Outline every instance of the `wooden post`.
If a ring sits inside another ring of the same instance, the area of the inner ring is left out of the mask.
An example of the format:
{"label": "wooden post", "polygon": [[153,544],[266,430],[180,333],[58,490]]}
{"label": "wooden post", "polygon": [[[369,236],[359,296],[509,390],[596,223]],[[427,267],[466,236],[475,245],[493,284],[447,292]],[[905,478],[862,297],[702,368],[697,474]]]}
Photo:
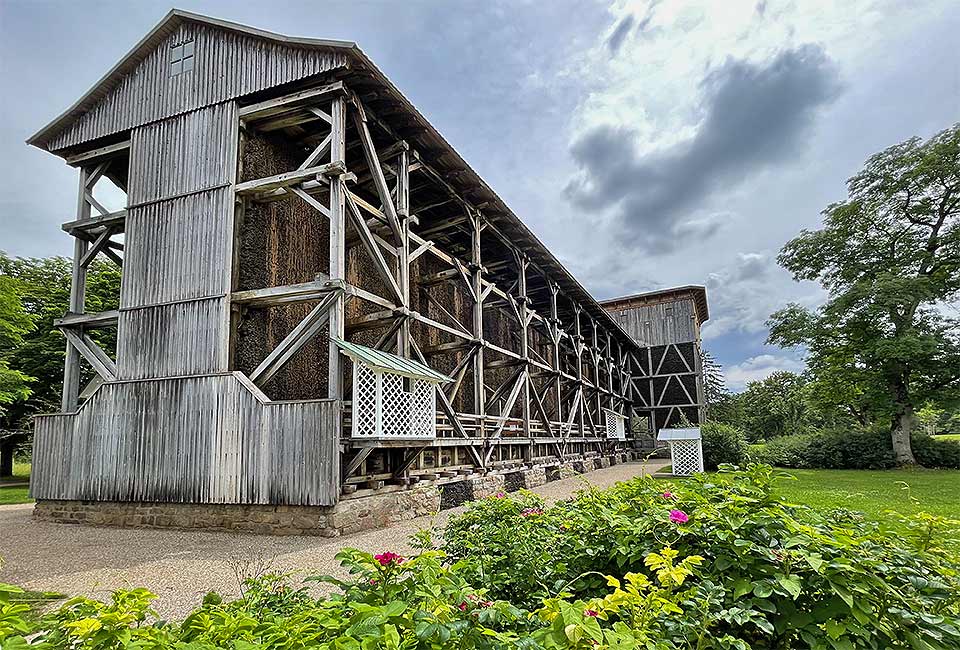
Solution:
{"label": "wooden post", "polygon": [[[527,269],[529,265],[529,258],[524,254],[515,250],[514,252],[518,273],[518,286],[520,326],[520,354],[524,361],[523,374],[523,394],[522,411],[524,435],[530,437],[531,404],[530,399],[530,369],[529,346],[529,325],[530,321],[527,290]],[[528,446],[525,450],[525,460],[531,461],[533,449]]]}
{"label": "wooden post", "polygon": [[[86,268],[82,263],[89,246],[88,242],[75,234],[69,309],[72,313],[85,313]],[[66,347],[62,396],[62,412],[74,412],[78,406],[80,371],[80,353],[68,340]],[[79,170],[79,185],[76,217],[77,221],[88,219],[91,213],[91,205],[87,199],[89,168],[81,166]]]}
{"label": "wooden post", "polygon": [[[345,263],[346,259],[345,242],[345,187],[340,176],[330,177],[329,280],[345,280]],[[329,323],[329,341],[328,398],[341,399],[343,395],[343,379],[341,355],[333,338],[343,339],[345,320],[343,294],[339,293],[330,308]],[[346,130],[346,102],[342,96],[338,96],[333,99],[331,106],[331,126],[330,163],[345,162],[346,148],[345,136]]]}
{"label": "wooden post", "polygon": [[[410,244],[409,201],[409,151],[405,148],[399,152],[397,167],[397,191],[396,198],[398,219],[400,223],[400,240],[398,244],[398,250],[399,284],[401,291],[402,302],[401,306],[408,310],[410,306]],[[397,336],[397,346],[398,354],[406,358],[410,358],[410,318],[403,316]]]}
{"label": "wooden post", "polygon": [[478,347],[474,356],[474,403],[475,413],[479,416],[478,429],[478,435],[482,440],[485,436],[485,412],[486,399],[484,365],[483,330],[483,292],[481,247],[482,217],[479,213],[468,211],[468,217],[471,227],[471,285],[476,298],[474,302],[472,330],[474,338],[474,342]]}

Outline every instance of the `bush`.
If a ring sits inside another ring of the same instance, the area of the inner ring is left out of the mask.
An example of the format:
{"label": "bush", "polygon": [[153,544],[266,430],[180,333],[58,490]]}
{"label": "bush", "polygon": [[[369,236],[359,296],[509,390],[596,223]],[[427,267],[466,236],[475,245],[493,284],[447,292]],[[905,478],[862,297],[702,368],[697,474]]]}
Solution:
{"label": "bush", "polygon": [[960,536],[953,522],[923,514],[894,530],[835,512],[826,518],[805,507],[786,505],[772,495],[773,469],[754,465],[743,471],[705,474],[674,484],[645,477],[605,490],[589,490],[549,508],[531,494],[492,497],[472,504],[465,513],[452,518],[443,535],[445,551],[431,548],[412,558],[347,549],[336,556],[352,577],[345,581],[319,575],[307,581],[333,584],[338,593],[317,598],[280,575],[245,582],[242,598],[229,602],[212,593],[180,624],[160,621],[150,607],[153,595],[144,589],[118,590],[108,603],[77,597],[35,622],[15,603],[20,591],[0,585],[0,646],[5,649],[146,650],[295,650],[303,647],[331,650],[418,650],[453,648],[477,650],[645,649],[652,650],[748,650],[752,648],[877,649],[960,648],[960,562],[955,552]]}
{"label": "bush", "polygon": [[[751,460],[781,467],[807,469],[890,469],[897,465],[889,432],[880,428],[861,430],[833,430],[811,435],[782,437],[772,440],[758,449],[751,450]],[[912,437],[912,446],[917,462],[926,468],[949,468],[960,469],[960,444],[937,440],[923,433],[915,433]]]}
{"label": "bush", "polygon": [[[684,583],[683,614],[663,623],[662,647],[685,647],[683,635],[699,625],[700,648],[878,648],[953,647],[960,642],[960,564],[954,551],[960,542],[954,522],[923,514],[896,529],[850,517],[822,516],[803,506],[786,506],[771,494],[772,468],[752,465],[747,471],[697,476],[673,486],[653,479],[637,480],[603,491],[588,491],[537,514],[535,525],[520,514],[505,522],[507,506],[488,501],[473,504],[463,516],[454,517],[444,535],[449,555],[462,563],[471,583],[482,585],[492,597],[523,597],[523,585],[536,585],[525,597],[532,603],[564,591],[579,599],[598,597],[608,589],[604,576],[651,574],[646,560],[665,543],[679,558],[704,558]],[[536,567],[509,564],[510,558],[525,554],[531,545],[542,551]]]}
{"label": "bush", "polygon": [[739,429],[731,425],[714,422],[706,422],[701,427],[701,431],[705,470],[716,470],[721,464],[729,464],[743,466],[749,461],[749,448],[744,433]]}
{"label": "bush", "polygon": [[953,469],[960,469],[960,442],[949,440],[939,440],[924,433],[914,433],[911,439],[912,448],[917,462],[924,467],[930,468]]}

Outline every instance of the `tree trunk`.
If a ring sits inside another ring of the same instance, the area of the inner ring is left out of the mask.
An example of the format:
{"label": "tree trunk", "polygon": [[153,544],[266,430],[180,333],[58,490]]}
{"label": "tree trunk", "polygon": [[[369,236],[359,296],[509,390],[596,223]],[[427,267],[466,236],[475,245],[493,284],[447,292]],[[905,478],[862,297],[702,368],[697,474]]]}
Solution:
{"label": "tree trunk", "polygon": [[891,385],[894,398],[895,410],[892,420],[891,432],[893,449],[898,465],[915,465],[916,461],[912,451],[911,440],[911,434],[916,425],[917,419],[910,401],[907,386],[904,381],[897,379]]}
{"label": "tree trunk", "polygon": [[8,478],[13,476],[13,470],[14,452],[15,448],[14,439],[11,438],[0,443],[0,478]]}

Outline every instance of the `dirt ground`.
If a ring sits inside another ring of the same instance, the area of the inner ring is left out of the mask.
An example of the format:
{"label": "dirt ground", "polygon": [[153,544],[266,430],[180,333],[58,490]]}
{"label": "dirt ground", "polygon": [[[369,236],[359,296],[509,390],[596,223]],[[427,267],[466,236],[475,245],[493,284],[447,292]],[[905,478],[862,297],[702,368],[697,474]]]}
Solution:
{"label": "dirt ground", "polygon": [[[239,578],[264,570],[309,575],[318,574],[345,575],[334,558],[345,546],[376,552],[387,550],[409,553],[408,538],[419,529],[440,526],[456,509],[442,512],[434,518],[422,517],[385,529],[336,538],[300,537],[279,537],[218,532],[103,528],[34,521],[31,504],[0,506],[0,557],[5,562],[0,571],[0,581],[32,589],[105,598],[116,588],[142,586],[157,594],[155,608],[162,617],[174,620],[184,617],[211,589],[229,597],[238,595]],[[602,487],[659,470],[667,461],[648,463],[629,463],[598,470],[578,477],[552,482],[533,490],[551,501],[568,497],[587,484]]]}

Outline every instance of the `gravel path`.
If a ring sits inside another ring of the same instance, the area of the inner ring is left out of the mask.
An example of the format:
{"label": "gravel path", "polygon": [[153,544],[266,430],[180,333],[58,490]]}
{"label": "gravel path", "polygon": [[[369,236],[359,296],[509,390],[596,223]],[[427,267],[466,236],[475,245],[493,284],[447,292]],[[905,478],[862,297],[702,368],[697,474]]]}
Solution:
{"label": "gravel path", "polygon": [[[102,528],[33,521],[31,504],[0,507],[0,557],[6,562],[0,569],[0,580],[36,590],[46,590],[104,598],[115,588],[144,586],[159,596],[154,607],[163,618],[180,619],[196,606],[205,592],[212,590],[228,595],[238,595],[238,575],[249,575],[261,570],[315,574],[345,575],[333,556],[344,547],[354,547],[374,552],[388,549],[408,554],[411,550],[407,542],[410,535],[431,525],[431,517],[422,517],[385,529],[336,538],[266,536],[217,532]],[[668,462],[629,463],[550,483],[533,490],[552,502],[569,496],[588,483],[601,488],[643,474],[654,473]],[[456,509],[441,512],[434,523],[440,526]]]}

